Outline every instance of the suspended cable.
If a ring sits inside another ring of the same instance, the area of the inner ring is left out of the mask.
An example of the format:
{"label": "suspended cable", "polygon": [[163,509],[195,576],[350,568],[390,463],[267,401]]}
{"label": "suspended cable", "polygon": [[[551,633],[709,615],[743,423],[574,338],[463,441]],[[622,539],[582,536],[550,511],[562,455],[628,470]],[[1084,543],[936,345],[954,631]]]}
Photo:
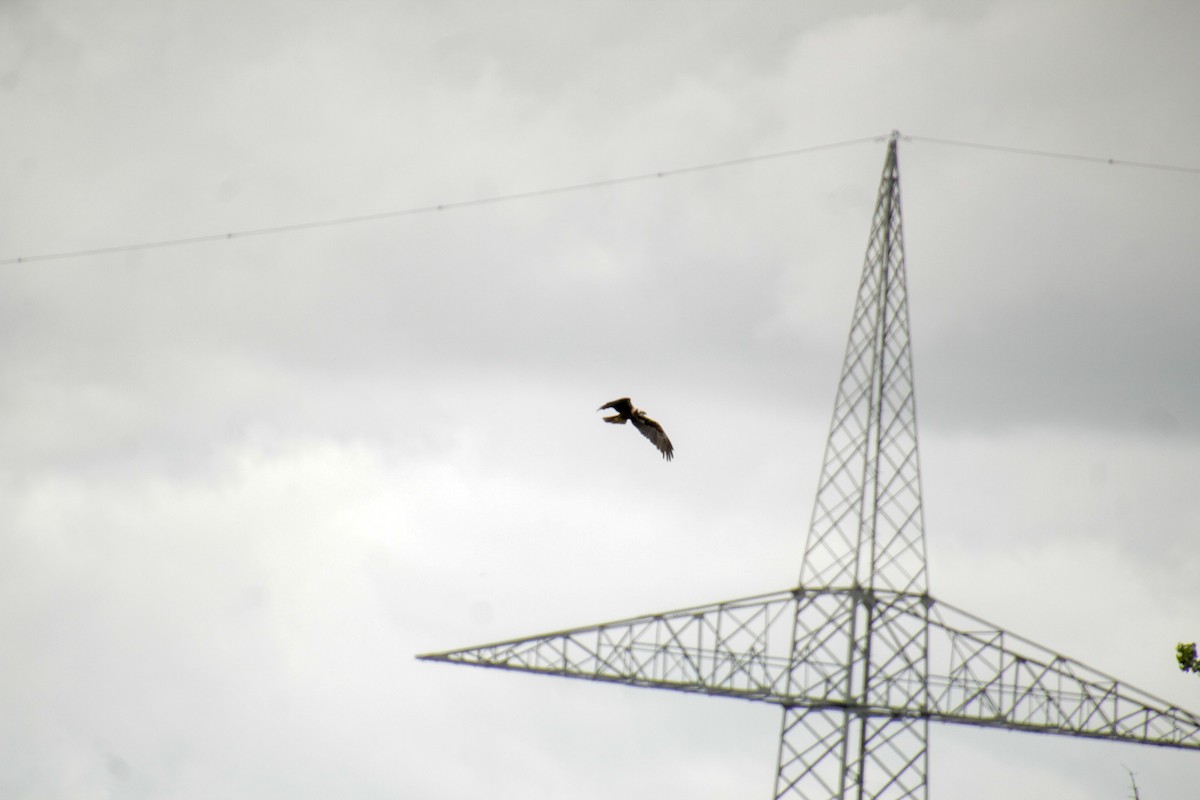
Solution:
{"label": "suspended cable", "polygon": [[1148,162],[1144,162],[1024,148],[921,136],[903,135],[904,140],[995,151],[1100,164],[1185,173],[1200,174],[1200,167],[1195,167]]}
{"label": "suspended cable", "polygon": [[[17,257],[0,258],[0,265],[75,258],[195,244],[255,236],[274,235],[310,229],[340,226],[370,221],[492,204],[587,190],[783,158],[830,149],[865,143],[886,141],[889,137],[885,135],[867,137],[658,171],[560,186],[381,212],[211,234]],[[1193,174],[1200,174],[1200,167],[1136,161],[923,136],[903,135],[904,140],[1090,163]]]}
{"label": "suspended cable", "polygon": [[852,145],[884,141],[887,136],[874,136],[849,140],[652,172],[567,185],[381,212],[275,226],[103,247],[0,259],[0,265],[74,258],[194,244],[254,236],[274,235],[310,229],[340,226],[369,221],[500,203],[599,188],[728,167],[793,156]]}

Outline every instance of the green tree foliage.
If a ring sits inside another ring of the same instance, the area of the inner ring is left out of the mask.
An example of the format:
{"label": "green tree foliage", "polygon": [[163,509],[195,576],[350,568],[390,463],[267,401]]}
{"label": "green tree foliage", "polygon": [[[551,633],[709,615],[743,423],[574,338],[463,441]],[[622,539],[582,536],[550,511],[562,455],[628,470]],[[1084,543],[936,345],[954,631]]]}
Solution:
{"label": "green tree foliage", "polygon": [[1181,670],[1185,672],[1191,672],[1200,674],[1200,660],[1197,653],[1197,643],[1192,643],[1188,644],[1182,643],[1177,644],[1177,659]]}

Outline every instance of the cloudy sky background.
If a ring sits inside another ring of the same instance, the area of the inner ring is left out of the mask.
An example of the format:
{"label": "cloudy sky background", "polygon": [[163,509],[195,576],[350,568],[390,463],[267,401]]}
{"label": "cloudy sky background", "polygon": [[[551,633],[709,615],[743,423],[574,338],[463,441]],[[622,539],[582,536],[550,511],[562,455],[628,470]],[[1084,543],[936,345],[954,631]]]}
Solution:
{"label": "cloudy sky background", "polygon": [[[1200,322],[1199,175],[935,144],[922,136],[1198,168],[1200,6],[1187,2],[752,2],[165,2],[4,1],[0,7],[0,352],[0,796],[19,798],[767,798],[772,790],[780,712],[770,706],[415,662],[413,655],[785,588],[795,582],[888,132],[912,136],[900,148],[931,589],[938,597],[1185,707],[1200,710],[1200,682],[1174,668],[1173,644],[1200,636],[1194,598],[1200,567]],[[1197,753],[940,726],[931,735],[934,797],[1065,799],[1128,798],[1131,768],[1145,800],[1191,796],[1200,780]],[[878,141],[595,189],[281,234],[56,260],[10,259],[406,209],[666,170],[870,137]],[[626,393],[667,426],[678,454],[668,465],[634,431],[601,425],[595,407]]]}

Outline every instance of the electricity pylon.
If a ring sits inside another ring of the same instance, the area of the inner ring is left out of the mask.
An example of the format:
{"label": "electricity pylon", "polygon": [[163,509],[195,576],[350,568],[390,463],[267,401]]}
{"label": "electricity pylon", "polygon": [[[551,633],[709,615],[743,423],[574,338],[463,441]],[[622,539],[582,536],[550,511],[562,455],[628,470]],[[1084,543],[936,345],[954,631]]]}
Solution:
{"label": "electricity pylon", "polygon": [[774,798],[924,800],[928,797],[928,729],[931,721],[1200,749],[1200,717],[938,600],[928,592],[897,153],[894,133],[888,147],[798,585],[789,590],[424,656],[418,658],[775,703],[783,709]]}

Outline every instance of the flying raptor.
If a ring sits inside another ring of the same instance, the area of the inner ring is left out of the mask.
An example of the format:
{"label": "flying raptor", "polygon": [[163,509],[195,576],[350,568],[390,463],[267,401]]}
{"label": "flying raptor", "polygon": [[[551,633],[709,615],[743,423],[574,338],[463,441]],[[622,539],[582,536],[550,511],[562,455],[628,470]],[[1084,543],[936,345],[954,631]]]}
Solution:
{"label": "flying raptor", "polygon": [[625,397],[609,402],[596,410],[612,409],[618,413],[604,417],[604,421],[613,424],[624,424],[629,421],[647,438],[656,446],[666,460],[672,460],[674,451],[672,444],[660,424],[647,416],[643,411],[634,407],[629,398]]}

